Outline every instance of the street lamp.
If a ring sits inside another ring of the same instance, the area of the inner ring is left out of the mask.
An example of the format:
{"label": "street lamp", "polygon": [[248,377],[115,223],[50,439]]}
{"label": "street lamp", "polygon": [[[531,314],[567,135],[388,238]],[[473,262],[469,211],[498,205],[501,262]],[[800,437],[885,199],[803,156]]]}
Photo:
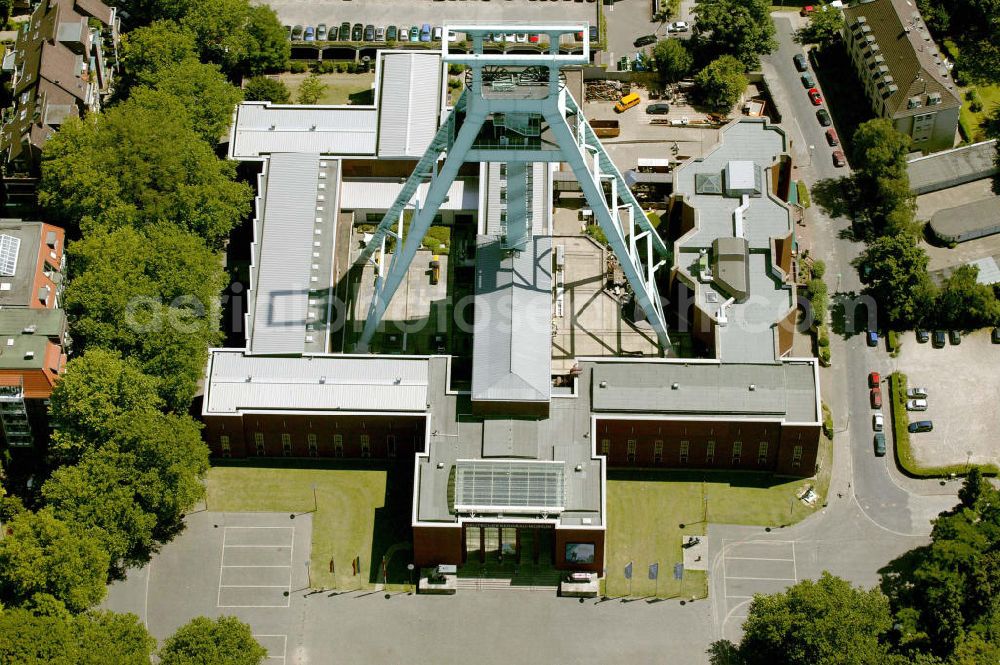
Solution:
{"label": "street lamp", "polygon": [[311,578],[310,560],[306,560],[304,563],[306,569],[307,575],[307,584],[308,588],[312,589]]}
{"label": "street lamp", "polygon": [[809,152],[809,166],[811,167],[812,158],[815,147],[815,146],[811,144],[808,146]]}
{"label": "street lamp", "polygon": [[415,567],[413,563],[408,563],[407,568],[410,574],[410,581],[411,589],[414,585],[413,578]]}

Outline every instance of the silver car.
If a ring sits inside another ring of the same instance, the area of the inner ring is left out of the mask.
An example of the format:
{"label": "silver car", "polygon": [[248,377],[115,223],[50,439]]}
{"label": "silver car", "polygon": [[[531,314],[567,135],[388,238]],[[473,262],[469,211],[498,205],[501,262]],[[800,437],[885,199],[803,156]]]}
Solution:
{"label": "silver car", "polygon": [[883,431],[884,427],[884,415],[880,412],[874,414],[872,419],[872,423],[873,431],[878,432]]}
{"label": "silver car", "polygon": [[915,387],[907,390],[906,394],[908,398],[914,399],[915,398],[928,398],[928,393],[927,388],[921,387]]}
{"label": "silver car", "polygon": [[909,411],[926,411],[928,407],[927,399],[911,399],[906,402],[906,409]]}

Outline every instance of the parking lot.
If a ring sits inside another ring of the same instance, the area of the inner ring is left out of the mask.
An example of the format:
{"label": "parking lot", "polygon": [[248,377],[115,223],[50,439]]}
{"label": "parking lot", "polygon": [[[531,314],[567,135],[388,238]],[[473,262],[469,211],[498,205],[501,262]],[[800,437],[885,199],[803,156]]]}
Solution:
{"label": "parking lot", "polygon": [[281,22],[287,25],[317,25],[324,22],[329,26],[338,26],[343,22],[370,24],[377,26],[400,25],[420,25],[427,23],[438,26],[448,23],[477,22],[501,22],[508,24],[587,22],[597,25],[598,2],[591,1],[551,0],[402,0],[355,0],[348,2],[341,0],[256,0],[255,4],[266,4],[276,11]]}
{"label": "parking lot", "polygon": [[748,612],[750,602],[755,593],[771,594],[780,592],[799,581],[796,561],[795,542],[784,540],[751,540],[730,544],[722,543],[722,558],[723,586],[726,622],[723,629],[728,631],[741,626]]}
{"label": "parking lot", "polygon": [[996,435],[1000,428],[1000,411],[996,406],[996,397],[1000,392],[1000,345],[991,344],[989,330],[981,330],[964,336],[958,346],[949,344],[937,350],[929,343],[918,343],[913,332],[906,333],[900,354],[897,359],[897,369],[907,375],[909,387],[924,387],[928,389],[928,410],[921,412],[909,412],[910,421],[929,420],[933,421],[933,432],[910,434],[911,447],[916,458],[922,465],[938,466],[971,463],[999,463],[1000,449]]}

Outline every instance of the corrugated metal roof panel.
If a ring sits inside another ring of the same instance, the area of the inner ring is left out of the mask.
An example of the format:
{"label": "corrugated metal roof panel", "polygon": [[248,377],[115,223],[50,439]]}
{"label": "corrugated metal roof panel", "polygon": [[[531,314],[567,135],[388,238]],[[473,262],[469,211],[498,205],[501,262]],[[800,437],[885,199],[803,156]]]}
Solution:
{"label": "corrugated metal roof panel", "polygon": [[238,106],[231,156],[236,159],[252,158],[279,152],[301,152],[334,155],[375,155],[378,112],[373,108],[347,108],[316,106],[273,106],[268,103],[248,102]]}
{"label": "corrugated metal roof panel", "polygon": [[268,168],[260,256],[253,287],[255,304],[250,335],[250,349],[256,353],[303,353],[310,278],[309,270],[313,239],[319,163],[319,155],[281,153],[272,155]]}
{"label": "corrugated metal roof panel", "polygon": [[212,353],[205,405],[205,413],[234,413],[244,410],[282,410],[407,411],[425,412],[427,406],[428,360],[419,358],[393,358],[337,355],[333,356],[276,357],[248,355],[240,351],[220,350]]}
{"label": "corrugated metal roof panel", "polygon": [[[376,210],[388,210],[403,187],[399,180],[345,180],[341,187],[341,210],[371,209]],[[476,210],[478,206],[478,183],[476,179],[455,180],[449,189],[448,200],[441,205],[440,210]],[[426,199],[429,183],[422,183],[414,196],[422,201]]]}
{"label": "corrugated metal roof panel", "polygon": [[417,53],[386,53],[382,63],[382,74],[378,147],[378,157],[421,157],[437,131],[440,108],[441,63],[439,54]]}

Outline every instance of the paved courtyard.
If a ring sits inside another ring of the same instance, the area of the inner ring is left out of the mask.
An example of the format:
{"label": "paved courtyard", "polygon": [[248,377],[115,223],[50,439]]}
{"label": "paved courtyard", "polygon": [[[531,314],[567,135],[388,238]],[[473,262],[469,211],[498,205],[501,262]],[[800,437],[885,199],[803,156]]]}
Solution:
{"label": "paved courtyard", "polygon": [[989,329],[963,336],[960,346],[947,345],[937,350],[930,343],[918,344],[912,332],[905,334],[902,349],[896,361],[897,369],[907,375],[909,387],[925,387],[929,390],[928,410],[924,412],[910,412],[910,420],[933,420],[933,432],[910,435],[911,446],[916,459],[922,464],[933,466],[963,464],[970,458],[972,463],[1000,463],[1000,444],[996,438],[1000,427],[1000,412],[995,403],[1000,390],[1000,345],[991,345]]}

